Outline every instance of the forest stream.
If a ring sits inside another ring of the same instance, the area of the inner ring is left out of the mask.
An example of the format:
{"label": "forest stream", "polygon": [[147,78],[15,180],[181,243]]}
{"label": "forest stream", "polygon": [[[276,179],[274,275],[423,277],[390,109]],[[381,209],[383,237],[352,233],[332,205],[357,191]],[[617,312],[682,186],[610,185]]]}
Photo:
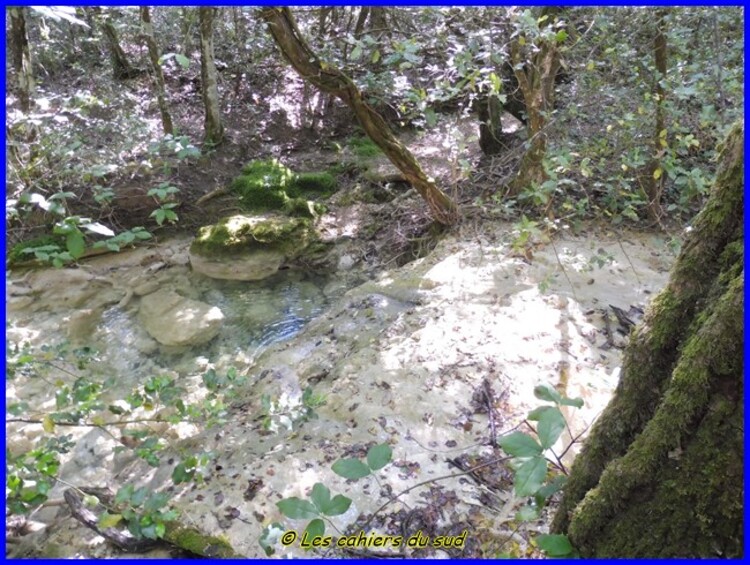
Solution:
{"label": "forest stream", "polygon": [[[190,449],[215,452],[212,472],[201,487],[174,488],[176,505],[185,519],[212,535],[224,534],[236,551],[251,558],[264,555],[258,541],[266,524],[282,519],[274,503],[280,498],[299,494],[318,481],[355,500],[348,512],[331,520],[342,528],[381,506],[390,496],[419,480],[451,474],[451,460],[489,458],[494,452],[487,439],[515,427],[539,402],[532,393],[536,384],[549,383],[570,397],[584,398],[584,408],[567,410],[571,437],[583,432],[604,407],[617,383],[623,337],[609,307],[643,306],[665,282],[673,255],[661,235],[633,232],[623,236],[592,230],[538,247],[531,262],[511,251],[508,225],[498,225],[491,231],[445,237],[431,254],[397,269],[385,270],[363,283],[364,275],[348,270],[321,279],[288,269],[263,282],[216,281],[191,272],[186,262],[188,240],[177,238],[156,246],[90,259],[82,270],[44,270],[11,278],[6,297],[9,307],[8,338],[37,345],[75,344],[79,331],[97,351],[96,372],[113,378],[112,398],[122,398],[149,375],[175,377],[191,401],[205,394],[200,378],[209,368],[223,374],[232,367],[248,380],[223,427],[202,431],[188,425],[175,426],[170,442],[175,455]],[[150,293],[170,288],[219,308],[226,318],[217,336],[204,346],[182,347],[160,345],[143,328],[137,313],[143,298],[134,295],[123,307],[116,304],[127,291],[113,281],[143,282],[145,264]],[[171,465],[153,468],[132,455],[119,452],[117,439],[96,428],[82,431],[76,448],[63,459],[60,480],[95,485],[136,480],[156,491],[170,483]],[[408,493],[376,518],[386,530],[389,515],[416,501],[442,511],[428,526],[435,536],[444,528],[470,527],[475,551],[490,534],[472,508],[487,495],[478,484],[454,477]],[[45,525],[16,548],[16,555],[111,556],[113,549],[91,531],[70,520],[55,520],[59,509],[53,506],[37,511],[32,520]],[[369,445],[390,442],[394,462],[374,480],[346,481],[332,472],[330,464],[341,457],[363,455]],[[8,403],[52,393],[40,379],[8,390]],[[303,418],[302,393],[309,386],[326,399],[311,419]],[[37,426],[18,425],[9,440],[15,449],[44,432]],[[491,493],[495,510],[509,512],[517,502],[507,489]],[[295,545],[280,549],[283,555],[304,556],[305,552]],[[496,484],[509,486],[508,477],[494,470]],[[275,402],[270,413],[262,407],[264,394]],[[81,300],[92,317],[81,323]],[[428,548],[420,555],[439,555],[443,550]],[[493,417],[489,418],[485,394],[491,399]]]}

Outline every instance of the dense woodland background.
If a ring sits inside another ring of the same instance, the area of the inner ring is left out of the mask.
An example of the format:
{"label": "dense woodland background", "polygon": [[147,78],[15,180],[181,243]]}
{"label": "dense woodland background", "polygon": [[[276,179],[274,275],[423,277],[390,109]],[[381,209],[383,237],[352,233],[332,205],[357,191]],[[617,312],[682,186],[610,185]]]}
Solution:
{"label": "dense woodland background", "polygon": [[[519,248],[541,230],[582,229],[593,224],[636,226],[673,233],[675,246],[714,188],[715,202],[696,224],[701,236],[692,236],[670,288],[655,308],[629,355],[618,408],[610,408],[609,431],[598,430],[555,525],[586,555],[653,555],[684,556],[739,555],[742,533],[731,525],[741,513],[740,468],[725,465],[726,474],[701,493],[664,491],[669,482],[706,480],[698,461],[722,461],[705,437],[718,429],[735,446],[741,370],[741,352],[723,344],[742,339],[740,326],[723,322],[742,305],[742,148],[743,128],[737,125],[724,148],[717,182],[721,143],[744,114],[742,8],[369,8],[365,7],[267,8],[26,8],[7,8],[6,203],[7,263],[69,265],[86,255],[197,228],[221,217],[238,203],[230,185],[250,161],[275,158],[294,168],[324,171],[335,178],[339,192],[386,202],[414,187],[411,208],[397,220],[411,226],[393,249],[382,248],[383,260],[403,255],[407,240],[423,239],[467,221],[509,221],[520,227]],[[672,420],[683,422],[673,434],[701,437],[688,479],[664,472],[650,486],[642,472],[668,451],[655,427],[653,443],[638,448],[646,459],[603,468],[625,453],[653,416],[670,420],[657,409],[661,398],[650,398],[641,411],[646,386],[634,384],[647,361],[659,367],[651,386],[673,402]],[[670,512],[682,517],[696,500],[722,496],[723,513],[701,508],[706,523],[722,525],[713,530],[696,525],[682,546],[666,530],[656,547],[631,526],[652,511],[637,493],[656,492],[676,503]],[[26,514],[45,499],[45,466],[17,461],[9,481],[11,513]],[[336,162],[342,151],[384,154],[395,167],[393,174],[365,179],[374,188],[366,197],[358,189],[367,170]],[[447,166],[436,172],[417,160],[401,138],[414,139],[441,128],[452,131],[434,151]],[[690,385],[669,396],[671,374],[679,366],[684,382],[714,382],[700,404],[680,403]],[[634,510],[624,523],[597,496]],[[725,411],[726,419],[695,421],[709,404]],[[689,365],[704,361],[712,368],[694,378]],[[472,122],[471,136],[449,125]],[[587,510],[571,514],[588,490]],[[621,538],[605,539],[612,519]],[[618,491],[618,471],[631,482]],[[664,334],[677,326],[688,329],[668,338]],[[691,359],[676,354],[688,342]],[[384,231],[396,219],[378,218]],[[604,491],[593,489],[604,475]],[[326,208],[309,208],[314,218]]]}

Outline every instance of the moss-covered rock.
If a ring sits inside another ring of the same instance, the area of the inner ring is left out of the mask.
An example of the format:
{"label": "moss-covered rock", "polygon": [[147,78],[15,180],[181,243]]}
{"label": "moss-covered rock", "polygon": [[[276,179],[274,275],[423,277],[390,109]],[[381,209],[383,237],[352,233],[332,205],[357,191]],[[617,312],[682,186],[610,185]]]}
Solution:
{"label": "moss-covered rock", "polygon": [[310,219],[279,216],[252,216],[236,215],[224,219],[216,224],[200,228],[199,233],[190,248],[190,258],[193,269],[213,278],[237,280],[259,280],[275,273],[282,264],[299,256],[313,243],[318,240]]}
{"label": "moss-covered rock", "polygon": [[290,204],[290,200],[299,198],[303,195],[309,195],[328,196],[336,190],[336,181],[333,175],[327,172],[321,172],[295,173],[275,159],[254,161],[243,167],[241,175],[232,181],[230,189],[237,194],[241,203],[246,209],[256,211],[280,210],[299,214],[303,207],[298,203]]}

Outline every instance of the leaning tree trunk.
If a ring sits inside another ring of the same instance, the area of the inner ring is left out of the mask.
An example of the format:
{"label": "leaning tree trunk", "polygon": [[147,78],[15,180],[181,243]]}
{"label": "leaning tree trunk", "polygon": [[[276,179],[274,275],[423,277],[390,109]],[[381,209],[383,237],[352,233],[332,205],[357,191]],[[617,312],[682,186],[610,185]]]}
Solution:
{"label": "leaning tree trunk", "polygon": [[[133,78],[139,73],[130,63],[120,43],[119,37],[113,23],[108,19],[104,19],[101,23],[101,27],[104,33],[109,49],[113,72],[113,77],[117,80],[123,80]],[[100,13],[101,8],[97,8],[97,13]]]}
{"label": "leaning tree trunk", "polygon": [[17,91],[20,107],[23,112],[29,112],[33,97],[34,83],[26,23],[25,13],[29,8],[17,7],[10,7],[8,11],[11,26],[8,39],[14,71],[16,76]]}
{"label": "leaning tree trunk", "polygon": [[673,268],[668,285],[654,301],[642,324],[637,327],[625,352],[621,378],[614,397],[600,417],[573,466],[560,507],[553,522],[553,530],[567,534],[583,556],[610,557],[741,557],[743,549],[743,342],[744,239],[743,218],[743,125],[736,125],[723,146],[717,179],[710,197]]}
{"label": "leaning tree trunk", "polygon": [[403,174],[408,181],[427,202],[435,220],[448,226],[457,220],[456,206],[452,199],[440,190],[430,178],[425,174],[412,154],[395,136],[383,118],[364,101],[362,94],[352,80],[334,67],[321,62],[304,41],[288,8],[261,8],[260,12],[277,44],[283,53],[302,78],[309,81],[324,92],[335,95],[343,101],[352,109],[365,132]]}
{"label": "leaning tree trunk", "polygon": [[166,93],[164,76],[162,70],[161,64],[159,60],[160,56],[148,7],[142,5],[140,11],[144,32],[144,36],[147,46],[151,63],[154,80],[154,86],[161,115],[164,134],[173,134],[173,125],[171,115],[169,111]]}
{"label": "leaning tree trunk", "polygon": [[211,145],[218,145],[223,141],[224,129],[221,120],[219,95],[218,90],[218,76],[214,59],[213,36],[213,24],[218,8],[202,7],[199,10],[201,61],[201,88],[205,111],[204,130],[204,143]]}

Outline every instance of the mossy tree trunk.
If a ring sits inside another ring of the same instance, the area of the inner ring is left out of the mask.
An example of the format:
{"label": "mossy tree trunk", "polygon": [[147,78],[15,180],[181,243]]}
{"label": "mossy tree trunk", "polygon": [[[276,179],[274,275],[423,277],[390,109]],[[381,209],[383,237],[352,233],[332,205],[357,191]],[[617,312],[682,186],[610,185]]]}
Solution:
{"label": "mossy tree trunk", "polygon": [[309,81],[324,92],[337,96],[353,110],[364,131],[402,173],[411,185],[415,188],[428,204],[435,220],[443,224],[449,225],[455,223],[457,217],[456,206],[452,199],[438,188],[434,182],[426,175],[412,154],[395,136],[383,118],[364,101],[362,94],[353,81],[336,68],[321,62],[302,38],[289,8],[268,8],[260,9],[261,16],[267,23],[271,34],[284,55],[303,79]]}
{"label": "mossy tree trunk", "polygon": [[621,378],[615,396],[599,418],[571,470],[560,507],[553,522],[553,531],[566,533],[583,556],[610,557],[741,557],[743,549],[743,293],[744,289],[743,166],[743,125],[735,125],[723,146],[717,179],[705,208],[700,213],[672,271],[667,288],[657,296],[641,324],[634,331],[624,357]]}
{"label": "mossy tree trunk", "polygon": [[562,9],[554,7],[547,7],[542,10],[541,17],[546,17],[541,24],[542,32],[532,40],[521,33],[511,40],[509,48],[511,61],[516,78],[525,103],[527,134],[528,132],[528,147],[524,153],[518,174],[511,185],[510,194],[515,194],[532,185],[539,185],[548,178],[543,163],[547,146],[546,126],[554,106],[554,93],[555,83],[561,64],[558,40],[555,34],[547,35],[542,31],[556,28],[556,17]]}
{"label": "mossy tree trunk", "polygon": [[144,32],[144,38],[147,46],[152,68],[154,85],[162,120],[163,130],[165,134],[173,134],[173,125],[171,115],[169,111],[166,93],[165,82],[160,61],[159,49],[155,37],[153,26],[151,21],[149,8],[143,5],[140,9],[141,20]]}
{"label": "mossy tree trunk", "polygon": [[26,13],[29,8],[19,7],[9,7],[8,12],[10,23],[10,32],[8,36],[8,40],[17,87],[17,93],[21,110],[25,112],[29,112],[33,100],[34,82],[26,23]]}
{"label": "mossy tree trunk", "polygon": [[213,25],[218,9],[211,7],[200,7],[199,12],[201,60],[201,89],[205,112],[204,127],[204,143],[211,145],[218,145],[223,141],[224,131],[220,111],[220,102],[218,90],[218,76],[214,58],[213,35]]}

